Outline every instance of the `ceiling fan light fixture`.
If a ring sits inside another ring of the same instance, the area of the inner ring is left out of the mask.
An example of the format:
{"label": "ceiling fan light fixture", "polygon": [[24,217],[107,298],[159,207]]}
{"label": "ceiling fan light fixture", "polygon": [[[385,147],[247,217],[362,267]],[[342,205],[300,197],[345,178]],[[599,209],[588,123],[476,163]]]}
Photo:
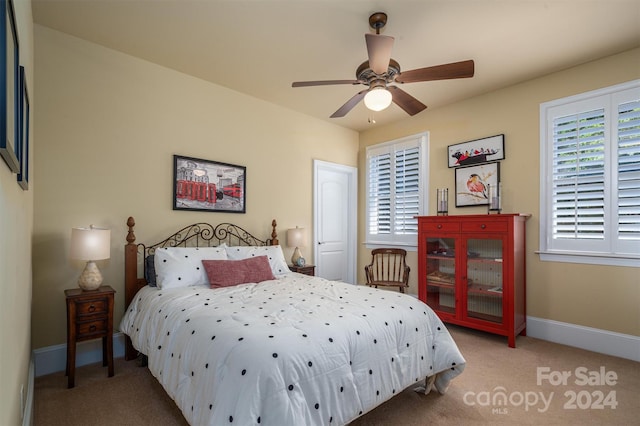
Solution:
{"label": "ceiling fan light fixture", "polygon": [[392,101],[392,95],[387,89],[383,87],[374,88],[367,92],[364,98],[364,103],[367,108],[373,111],[381,111],[389,107]]}

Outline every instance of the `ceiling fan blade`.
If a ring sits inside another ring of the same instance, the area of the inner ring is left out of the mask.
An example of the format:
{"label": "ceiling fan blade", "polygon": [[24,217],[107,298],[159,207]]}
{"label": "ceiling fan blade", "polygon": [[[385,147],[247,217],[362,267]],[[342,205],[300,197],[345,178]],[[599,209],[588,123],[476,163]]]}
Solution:
{"label": "ceiling fan blade", "polygon": [[364,97],[368,91],[367,89],[358,93],[351,98],[346,103],[330,116],[330,118],[336,118],[343,117],[355,107]]}
{"label": "ceiling fan blade", "polygon": [[358,80],[328,80],[326,81],[313,81],[293,82],[291,87],[299,87],[318,86],[331,85],[350,84],[354,85],[363,83]]}
{"label": "ceiling fan blade", "polygon": [[365,35],[370,67],[375,74],[383,74],[388,71],[389,63],[391,57],[391,53],[394,42],[394,38],[393,37],[376,34],[367,33]]}
{"label": "ceiling fan blade", "polygon": [[464,78],[474,77],[474,61],[472,60],[458,62],[452,63],[429,67],[401,72],[397,74],[395,81],[399,83],[407,83],[438,80]]}
{"label": "ceiling fan blade", "polygon": [[415,115],[428,107],[414,97],[410,95],[406,92],[399,88],[395,86],[388,86],[387,88],[391,93],[393,102],[395,103],[411,116]]}

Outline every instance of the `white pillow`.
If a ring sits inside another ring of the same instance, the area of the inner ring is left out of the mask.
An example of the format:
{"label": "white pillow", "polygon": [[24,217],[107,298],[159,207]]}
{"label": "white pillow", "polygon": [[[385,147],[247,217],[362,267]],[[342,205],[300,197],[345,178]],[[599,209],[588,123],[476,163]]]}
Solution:
{"label": "white pillow", "polygon": [[209,285],[209,280],[201,260],[227,260],[227,255],[224,247],[202,247],[198,248],[190,247],[170,247],[157,249],[154,258],[154,262],[156,277],[156,284],[158,288],[162,289],[184,287],[196,285]]}
{"label": "white pillow", "polygon": [[228,259],[239,260],[257,256],[267,256],[272,271],[274,275],[280,275],[290,273],[288,266],[283,254],[281,246],[277,245],[272,246],[227,246],[226,249]]}

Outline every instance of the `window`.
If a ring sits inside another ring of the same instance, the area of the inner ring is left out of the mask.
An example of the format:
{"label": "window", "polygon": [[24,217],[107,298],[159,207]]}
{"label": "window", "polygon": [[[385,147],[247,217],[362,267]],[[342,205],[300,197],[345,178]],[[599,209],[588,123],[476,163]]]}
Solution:
{"label": "window", "polygon": [[640,266],[640,79],[632,82],[542,104],[540,112],[541,126],[541,225],[540,230],[541,260],[549,260],[631,266]]}
{"label": "window", "polygon": [[426,179],[427,149],[428,133],[417,135],[369,147],[366,151],[366,220],[366,242],[368,246],[385,245],[417,246],[417,221],[414,217],[428,210],[422,207],[426,204],[425,189],[427,185]]}

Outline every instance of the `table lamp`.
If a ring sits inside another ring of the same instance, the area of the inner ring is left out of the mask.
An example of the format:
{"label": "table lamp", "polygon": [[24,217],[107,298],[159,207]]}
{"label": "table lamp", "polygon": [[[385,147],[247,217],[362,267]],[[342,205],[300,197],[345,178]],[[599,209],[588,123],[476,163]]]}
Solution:
{"label": "table lamp", "polygon": [[95,228],[92,224],[89,228],[72,228],[71,237],[71,248],[70,257],[73,259],[88,261],[78,280],[78,284],[81,289],[85,291],[89,291],[98,289],[102,283],[103,277],[94,261],[110,258],[110,229]]}
{"label": "table lamp", "polygon": [[304,259],[301,254],[299,247],[303,247],[305,243],[304,240],[304,228],[297,228],[287,230],[287,245],[290,247],[295,247],[291,260],[292,264],[296,266],[304,266]]}

